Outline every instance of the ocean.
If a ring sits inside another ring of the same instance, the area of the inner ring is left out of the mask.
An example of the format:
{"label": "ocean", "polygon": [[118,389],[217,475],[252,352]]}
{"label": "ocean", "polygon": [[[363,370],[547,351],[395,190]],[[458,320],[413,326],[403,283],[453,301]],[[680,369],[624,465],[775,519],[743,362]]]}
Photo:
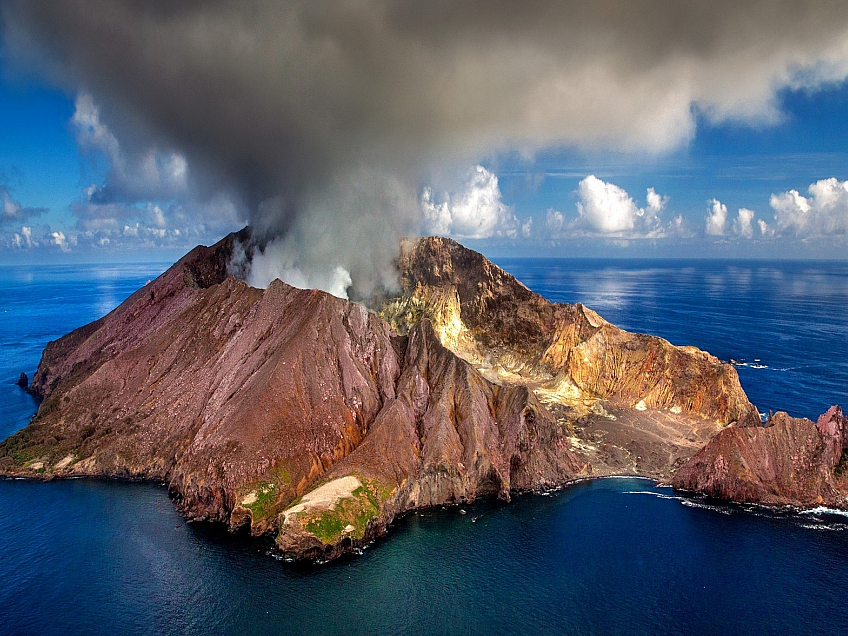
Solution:
{"label": "ocean", "polygon": [[[824,510],[798,514],[682,497],[647,480],[622,478],[580,482],[548,496],[524,495],[507,504],[483,500],[467,507],[409,514],[393,524],[389,535],[361,553],[323,566],[288,564],[272,557],[268,541],[233,536],[217,525],[183,522],[161,485],[82,480],[45,483],[0,479],[0,634],[459,634],[848,634],[848,516]],[[622,328],[656,334],[676,344],[693,344],[736,364],[744,388],[762,413],[778,409],[813,418],[834,403],[848,404],[848,264],[824,262],[637,261],[501,259],[497,263],[551,301],[582,302]],[[22,370],[32,376],[46,342],[101,316],[168,265],[0,267],[0,437],[26,426],[37,404],[14,384]]]}

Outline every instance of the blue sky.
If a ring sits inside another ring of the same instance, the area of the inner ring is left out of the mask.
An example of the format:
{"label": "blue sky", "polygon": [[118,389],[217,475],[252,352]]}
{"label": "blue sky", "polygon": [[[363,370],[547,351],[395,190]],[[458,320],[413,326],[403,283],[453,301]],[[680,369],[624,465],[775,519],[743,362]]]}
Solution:
{"label": "blue sky", "polygon": [[[0,229],[5,240],[0,240],[0,263],[10,264],[52,262],[118,262],[173,261],[199,242],[215,242],[227,232],[242,227],[239,223],[226,224],[170,245],[128,240],[116,248],[107,247],[75,249],[73,245],[58,245],[51,235],[55,230],[68,238],[79,232],[79,219],[74,212],[74,205],[85,199],[85,189],[94,184],[104,184],[109,172],[109,160],[101,151],[80,147],[72,120],[75,110],[75,95],[51,86],[32,75],[11,74],[0,59],[0,184],[14,203],[35,212],[19,222],[5,219]],[[21,236],[21,227],[30,227],[40,245],[24,250],[12,243],[14,235]],[[141,202],[134,207],[145,208]]]}
{"label": "blue sky", "polygon": [[[848,177],[848,81],[815,90],[782,91],[779,98],[783,121],[775,125],[752,126],[738,123],[713,124],[699,117],[695,137],[679,149],[661,155],[605,152],[596,154],[578,149],[560,148],[542,152],[530,159],[507,154],[481,163],[496,176],[503,201],[520,220],[532,217],[534,226],[543,226],[547,209],[557,209],[568,217],[577,218],[578,183],[590,174],[624,189],[641,206],[648,187],[670,198],[664,213],[682,216],[696,235],[687,239],[635,240],[624,248],[603,239],[571,241],[566,251],[559,240],[466,239],[466,243],[496,255],[527,255],[612,256],[797,257],[842,258],[846,253],[843,235],[802,243],[799,253],[796,240],[745,242],[699,236],[713,198],[727,205],[730,217],[740,207],[750,208],[769,223],[774,223],[769,196],[794,189],[803,194],[811,183],[834,177],[841,182]],[[71,121],[74,111],[74,97],[34,79],[5,78],[0,87],[0,175],[12,198],[26,208],[46,208],[45,212],[26,221],[71,235],[77,221],[70,209],[91,183],[103,183],[109,165],[101,153],[83,151],[77,142]],[[76,253],[51,245],[28,254],[8,246],[1,249],[0,261],[10,263],[33,261],[172,260],[190,246],[187,242],[174,246],[133,246]],[[238,222],[196,238],[213,242],[220,232],[238,228]],[[18,227],[3,230],[20,232]]]}
{"label": "blue sky", "polygon": [[[633,194],[640,193],[650,186],[672,197],[674,209],[693,219],[706,213],[708,199],[717,198],[734,208],[743,207],[766,210],[771,193],[802,188],[817,180],[834,176],[843,178],[848,154],[848,84],[840,83],[819,91],[781,91],[780,106],[785,118],[781,124],[757,127],[736,123],[711,124],[702,117],[698,119],[695,137],[691,142],[678,150],[659,156],[602,155],[595,157],[579,152],[558,151],[539,158],[533,168],[553,174],[564,173],[562,178],[550,177],[533,197],[522,184],[523,174],[516,177],[507,168],[499,175],[504,192],[516,197],[516,208],[521,213],[565,205],[564,201],[572,200],[577,181],[590,173],[619,185]],[[516,166],[515,173],[527,172]]]}
{"label": "blue sky", "polygon": [[[810,50],[773,44],[787,29],[779,20],[724,37],[743,20],[729,9],[712,24],[693,25],[681,14],[672,33],[656,33],[678,43],[659,53],[637,38],[619,50],[567,48],[555,27],[549,51],[537,23],[527,37],[507,31],[524,50],[535,48],[538,79],[518,64],[511,77],[507,56],[494,71],[487,60],[506,47],[503,33],[479,44],[486,56],[466,58],[466,30],[437,45],[448,61],[470,72],[445,88],[444,103],[461,102],[461,113],[433,101],[414,115],[427,121],[419,137],[409,112],[433,91],[420,92],[413,75],[403,113],[381,111],[384,103],[362,94],[378,92],[385,77],[368,74],[374,60],[342,59],[344,70],[363,69],[361,88],[330,66],[310,75],[284,100],[270,86],[292,60],[272,54],[275,36],[247,23],[232,41],[257,43],[255,51],[243,46],[229,59],[198,63],[194,42],[155,41],[165,27],[186,31],[182,21],[225,19],[228,30],[233,16],[164,15],[147,49],[114,51],[90,44],[91,13],[43,4],[12,3],[0,45],[0,263],[172,260],[198,243],[210,243],[247,223],[294,217],[275,257],[286,265],[265,270],[308,281],[307,270],[329,254],[349,271],[376,230],[391,226],[386,242],[395,245],[396,235],[417,231],[450,235],[492,256],[845,258],[848,240],[848,58],[842,26],[826,35],[832,16],[796,35]],[[303,121],[304,94],[327,108],[312,109],[339,131],[338,140],[293,129],[287,107],[295,102],[297,121]],[[316,193],[293,184],[297,172],[367,155],[365,170],[334,166]],[[42,65],[17,35],[25,31],[66,43],[69,54]],[[205,95],[205,101],[177,98],[166,74],[183,63],[188,77],[212,77],[222,91],[186,84],[185,95]],[[149,27],[150,17],[124,2],[125,15],[110,28],[131,33]],[[245,93],[195,127],[180,110],[180,100],[201,120],[211,104],[228,100],[235,85]],[[539,53],[560,61],[577,59],[601,79],[585,81],[587,73],[537,64]],[[698,38],[700,26],[715,39],[715,51],[679,54]],[[149,101],[122,72],[131,65],[144,72],[138,78],[160,101]],[[505,85],[543,96],[557,109],[502,92]],[[296,152],[266,151],[275,134],[301,150],[303,167]],[[271,2],[261,23],[291,17]],[[242,174],[244,165],[266,166],[271,179]],[[389,193],[399,209],[371,214],[369,205],[383,205]],[[239,156],[231,139],[216,139],[217,130],[233,124]],[[45,14],[66,12],[57,26],[45,27]],[[363,103],[375,112],[357,115],[353,131],[344,128]],[[276,128],[260,117],[279,112],[284,125]],[[632,17],[625,16],[611,31],[629,32]],[[641,57],[627,76],[614,76],[634,58]],[[590,15],[580,30],[604,29]],[[740,55],[731,50],[740,37],[746,43]],[[377,223],[350,235],[353,224]],[[502,114],[490,105],[500,100],[507,104]],[[398,65],[413,64],[397,50]],[[470,85],[480,89],[464,104]],[[314,158],[306,157],[310,144],[318,147]],[[252,200],[255,184],[266,194]],[[433,69],[413,67],[424,78]],[[363,129],[377,138],[363,142]],[[270,70],[256,71],[258,59]],[[294,213],[284,206],[300,201]]]}

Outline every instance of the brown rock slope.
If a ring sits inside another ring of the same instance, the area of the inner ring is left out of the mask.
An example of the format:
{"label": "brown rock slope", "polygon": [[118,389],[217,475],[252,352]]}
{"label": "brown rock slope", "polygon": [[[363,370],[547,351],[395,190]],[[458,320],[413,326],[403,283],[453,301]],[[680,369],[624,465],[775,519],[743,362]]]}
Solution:
{"label": "brown rock slope", "polygon": [[[564,484],[586,468],[570,450],[567,433],[525,387],[498,387],[487,381],[469,365],[440,345],[429,322],[424,318],[401,343],[403,369],[398,380],[396,398],[387,401],[361,445],[331,469],[324,479],[331,486],[355,474],[363,484],[376,484],[384,493],[378,497],[383,507],[371,522],[379,534],[396,514],[414,508],[471,500],[480,495],[495,495],[509,501],[511,490],[535,490]],[[318,502],[300,510],[302,504],[290,507],[282,514],[282,532],[278,541],[282,550],[294,554],[319,554],[323,549],[321,542],[332,536],[337,511],[329,510],[334,499],[318,496]],[[356,502],[338,498],[335,507],[356,506]]]}
{"label": "brown rock slope", "polygon": [[589,462],[593,475],[629,473],[668,478],[672,471],[726,425],[759,423],[759,415],[741,388],[735,368],[694,347],[678,347],[658,337],[630,333],[613,326],[582,304],[553,304],[533,292],[482,256],[445,237],[405,242],[400,259],[401,295],[381,301],[378,312],[401,333],[425,314],[429,317],[441,342],[495,383],[529,386],[560,421],[569,423],[575,448]]}
{"label": "brown rock slope", "polygon": [[255,534],[279,528],[278,543],[295,555],[333,554],[382,531],[395,514],[408,508],[468,500],[490,492],[508,500],[510,489],[532,489],[562,484],[584,468],[570,451],[566,433],[525,387],[497,387],[441,345],[424,319],[405,338],[393,337],[388,325],[362,306],[316,291],[298,290],[276,280],[267,290],[254,289],[225,273],[236,236],[231,236],[212,248],[198,248],[103,319],[75,331],[47,347],[31,388],[45,398],[32,424],[0,445],[0,469],[4,474],[55,476],[90,475],[165,480],[187,517],[219,520],[236,527],[249,524]]}
{"label": "brown rock slope", "polygon": [[407,244],[399,262],[403,293],[379,303],[379,315],[319,291],[298,290],[276,280],[265,290],[254,289],[226,273],[233,250],[249,236],[245,230],[210,248],[200,246],[105,317],[48,345],[30,388],[45,398],[32,424],[0,445],[0,474],[51,477],[85,475],[164,480],[186,517],[221,521],[257,534],[274,531],[279,547],[290,556],[334,556],[381,533],[397,514],[418,507],[471,500],[483,494],[509,499],[511,491],[556,487],[579,475],[631,472],[659,477],[694,453],[706,438],[729,422],[746,422],[753,412],[731,367],[696,349],[675,347],[660,339],[623,332],[580,305],[552,305],[474,252],[446,239],[430,238]]}
{"label": "brown rock slope", "polygon": [[774,414],[763,427],[730,427],[715,436],[708,444],[677,471],[671,483],[677,489],[700,492],[725,500],[750,503],[805,506],[824,505],[842,508],[848,507],[848,424],[839,406],[833,406],[815,422],[805,418],[793,418],[782,412]]}

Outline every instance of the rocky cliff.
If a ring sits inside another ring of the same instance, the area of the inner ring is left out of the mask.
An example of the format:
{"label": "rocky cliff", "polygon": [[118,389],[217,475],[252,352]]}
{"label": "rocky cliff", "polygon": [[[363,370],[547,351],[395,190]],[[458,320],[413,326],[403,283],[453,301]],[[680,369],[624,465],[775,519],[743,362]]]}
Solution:
{"label": "rocky cliff", "polygon": [[383,303],[379,313],[401,332],[424,314],[431,317],[444,344],[497,379],[528,384],[563,403],[582,404],[604,399],[627,408],[667,409],[676,413],[690,413],[711,418],[723,424],[760,418],[741,389],[733,367],[696,348],[674,346],[661,338],[627,332],[612,325],[581,304],[557,304],[549,302],[477,253],[446,237],[404,242],[400,262],[402,294]]}
{"label": "rocky cliff", "polygon": [[727,424],[760,425],[759,415],[742,390],[735,368],[696,348],[675,346],[660,338],[627,332],[610,324],[583,304],[552,304],[480,255],[445,237],[404,242],[399,262],[401,293],[377,302],[378,313],[401,334],[423,316],[429,317],[441,342],[496,384],[528,386],[560,421],[568,424],[574,449],[587,461],[590,474],[597,475],[625,473],[664,478]]}
{"label": "rocky cliff", "polygon": [[815,422],[805,418],[792,418],[782,411],[770,417],[764,427],[730,427],[722,431],[678,470],[671,482],[675,488],[703,493],[724,500],[749,503],[805,506],[824,505],[841,508],[848,508],[848,421],[838,406],[833,406]]}
{"label": "rocky cliff", "polygon": [[728,423],[746,424],[756,417],[732,367],[696,349],[621,331],[581,305],[552,305],[481,256],[448,239],[430,238],[406,243],[398,263],[401,293],[372,301],[372,310],[318,291],[296,289],[276,280],[266,290],[253,289],[227,272],[233,251],[250,239],[245,230],[210,248],[198,247],[108,315],[48,345],[30,388],[44,399],[31,425],[0,444],[0,474],[50,477],[82,475],[164,480],[182,512],[189,518],[217,520],[259,534],[272,532],[282,552],[295,557],[332,557],[382,533],[397,514],[419,507],[462,502],[487,494],[508,500],[512,491],[557,487],[580,475],[619,473],[666,476]]}

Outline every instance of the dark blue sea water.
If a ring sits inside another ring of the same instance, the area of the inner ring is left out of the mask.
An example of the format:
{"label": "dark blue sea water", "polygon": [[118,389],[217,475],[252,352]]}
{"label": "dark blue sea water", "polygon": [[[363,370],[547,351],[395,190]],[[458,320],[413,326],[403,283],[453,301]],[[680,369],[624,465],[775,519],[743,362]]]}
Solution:
{"label": "dark blue sea water", "polygon": [[[359,555],[324,566],[293,566],[270,557],[267,543],[231,536],[215,525],[183,523],[161,486],[78,480],[45,484],[0,479],[0,634],[166,634],[170,633],[345,634],[848,634],[848,517],[821,512],[801,515],[725,506],[681,498],[647,480],[609,479],[577,484],[551,496],[524,496],[507,505],[483,501],[467,507],[468,515],[447,509],[406,516],[394,525],[389,536]],[[499,263],[552,301],[583,302],[622,327],[656,333],[678,344],[697,344],[724,359],[736,358],[744,388],[761,410],[784,408],[794,415],[815,416],[832,402],[845,402],[848,379],[848,265],[828,263],[643,262],[503,260]],[[165,266],[0,268],[0,436],[23,427],[36,409],[34,402],[13,384],[21,370],[33,373],[45,342],[104,314]]]}

